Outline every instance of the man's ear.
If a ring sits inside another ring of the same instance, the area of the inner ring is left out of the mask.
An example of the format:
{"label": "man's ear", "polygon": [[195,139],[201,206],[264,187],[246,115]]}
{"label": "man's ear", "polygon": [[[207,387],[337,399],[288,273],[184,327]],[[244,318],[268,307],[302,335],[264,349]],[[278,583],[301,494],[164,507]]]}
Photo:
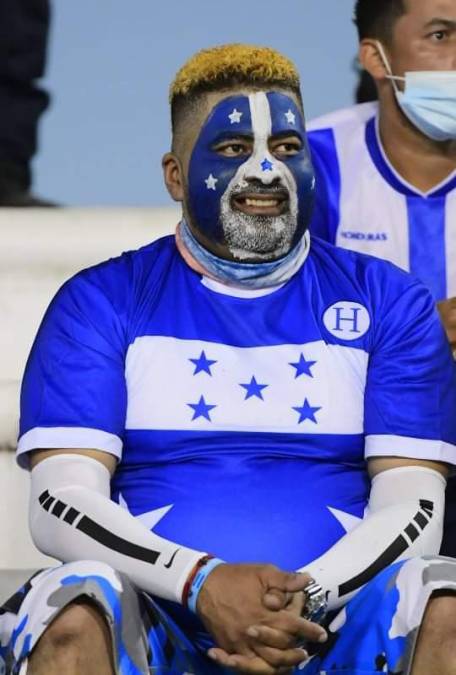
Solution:
{"label": "man's ear", "polygon": [[[359,61],[363,69],[367,71],[372,77],[377,82],[385,80],[388,73],[379,49],[377,40],[365,38],[361,42],[359,48]],[[389,58],[388,50],[384,47],[386,57]]]}
{"label": "man's ear", "polygon": [[163,157],[162,164],[164,179],[167,188],[170,195],[174,201],[181,202],[184,200],[184,185],[181,165],[176,155],[172,152],[168,152]]}

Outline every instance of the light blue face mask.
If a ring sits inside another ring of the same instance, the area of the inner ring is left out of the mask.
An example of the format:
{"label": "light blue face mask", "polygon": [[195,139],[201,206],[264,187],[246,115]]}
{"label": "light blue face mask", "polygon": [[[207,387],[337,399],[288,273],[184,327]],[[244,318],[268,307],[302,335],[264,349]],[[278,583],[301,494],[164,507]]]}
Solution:
{"label": "light blue face mask", "polygon": [[[398,104],[408,119],[425,135],[433,140],[442,142],[456,139],[456,71],[409,71],[405,73],[405,77],[394,76],[381,43],[377,43],[378,49],[393,85]],[[405,81],[405,91],[400,91],[395,81]]]}

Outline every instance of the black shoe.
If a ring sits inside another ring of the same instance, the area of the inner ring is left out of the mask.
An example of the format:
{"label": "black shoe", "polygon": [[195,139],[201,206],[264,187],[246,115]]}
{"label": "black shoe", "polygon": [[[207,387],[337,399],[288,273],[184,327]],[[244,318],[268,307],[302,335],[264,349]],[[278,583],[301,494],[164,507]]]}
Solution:
{"label": "black shoe", "polygon": [[21,191],[3,192],[0,185],[0,207],[24,208],[25,207],[37,208],[42,207],[57,207],[57,204],[40,198],[26,191]]}
{"label": "black shoe", "polygon": [[30,192],[31,178],[31,174],[26,165],[0,160],[0,207],[17,207],[21,208],[28,207],[55,207],[57,204],[37,197]]}

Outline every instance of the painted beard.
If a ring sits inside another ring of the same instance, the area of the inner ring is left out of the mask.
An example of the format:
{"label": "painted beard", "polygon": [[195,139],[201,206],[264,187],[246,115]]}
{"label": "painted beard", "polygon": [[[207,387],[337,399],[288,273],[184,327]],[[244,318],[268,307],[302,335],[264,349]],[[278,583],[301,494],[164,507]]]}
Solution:
{"label": "painted beard", "polygon": [[[247,214],[233,207],[233,199],[246,191],[237,185],[227,189],[221,200],[220,218],[225,239],[233,256],[241,261],[271,261],[283,257],[289,253],[298,224],[297,217],[296,199],[292,199],[291,208],[281,215],[273,216]],[[249,194],[259,193],[263,196],[267,194],[273,198],[275,189],[267,190],[249,187]]]}

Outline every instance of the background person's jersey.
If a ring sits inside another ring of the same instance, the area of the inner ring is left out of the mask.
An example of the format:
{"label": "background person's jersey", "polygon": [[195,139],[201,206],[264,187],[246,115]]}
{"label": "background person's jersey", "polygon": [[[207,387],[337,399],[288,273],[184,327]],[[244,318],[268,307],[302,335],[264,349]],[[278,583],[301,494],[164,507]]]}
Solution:
{"label": "background person's jersey", "polygon": [[422,284],[386,262],[333,247],[315,238],[304,266],[286,285],[271,292],[236,292],[202,278],[184,263],[171,236],[149,246],[82,272],[62,287],[45,316],[28,362],[23,387],[19,456],[33,448],[97,448],[122,458],[113,480],[113,497],[160,535],[193,548],[210,551],[230,561],[268,561],[290,569],[300,567],[329,548],[363,517],[370,487],[366,472],[365,457],[392,455],[433,459],[453,463],[456,459],[456,394],[451,357],[431,296]]}
{"label": "background person's jersey", "polygon": [[310,146],[317,179],[317,197],[311,231],[318,236],[339,246],[366,253],[388,260],[418,276],[431,291],[436,301],[456,296],[456,171],[441,184],[428,193],[422,193],[402,179],[390,164],[382,148],[377,127],[377,103],[368,103],[341,110],[310,122],[308,126]]}

